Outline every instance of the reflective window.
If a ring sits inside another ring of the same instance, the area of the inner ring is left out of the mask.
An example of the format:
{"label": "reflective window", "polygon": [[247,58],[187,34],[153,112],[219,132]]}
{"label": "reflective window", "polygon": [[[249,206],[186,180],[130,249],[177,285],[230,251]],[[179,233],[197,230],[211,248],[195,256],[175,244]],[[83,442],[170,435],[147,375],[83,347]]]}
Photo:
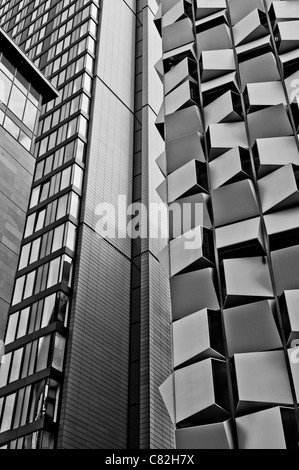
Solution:
{"label": "reflective window", "polygon": [[24,124],[33,132],[34,130],[35,123],[38,109],[30,102],[32,101],[27,100],[26,104],[25,111],[23,119]]}
{"label": "reflective window", "polygon": [[4,432],[10,429],[12,420],[14,404],[15,402],[16,394],[14,393],[6,398],[3,413],[2,419],[0,433]]}
{"label": "reflective window", "polygon": [[26,99],[25,95],[15,86],[13,85],[8,105],[12,112],[21,120],[22,120],[23,115],[25,107]]}
{"label": "reflective window", "polygon": [[0,70],[0,101],[7,105],[10,92],[12,84],[11,80],[4,74],[2,70]]}

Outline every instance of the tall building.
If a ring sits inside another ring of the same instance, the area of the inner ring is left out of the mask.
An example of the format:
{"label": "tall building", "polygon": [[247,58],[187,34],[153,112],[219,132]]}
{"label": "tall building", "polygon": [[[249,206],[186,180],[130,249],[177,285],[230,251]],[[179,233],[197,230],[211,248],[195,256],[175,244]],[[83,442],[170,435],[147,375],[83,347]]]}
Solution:
{"label": "tall building", "polygon": [[[298,193],[299,171],[299,1],[239,0],[5,0],[0,3],[0,70],[1,203],[4,208],[0,233],[1,323],[6,347],[0,370],[0,447],[7,449],[37,448],[84,449],[212,449],[299,448],[299,197]],[[168,204],[169,231],[166,244],[161,220]]]}
{"label": "tall building", "polygon": [[[24,184],[20,205],[26,220],[23,234],[21,223],[17,237],[21,247],[12,295],[8,291],[4,307],[9,307],[5,337],[5,351],[0,370],[0,447],[7,449],[38,448],[87,448],[108,449],[171,448],[174,444],[173,425],[164,406],[158,388],[171,372],[170,297],[167,278],[156,257],[166,243],[161,239],[131,238],[125,227],[135,213],[133,205],[126,218],[126,209],[132,204],[142,203],[146,207],[160,200],[155,190],[163,178],[154,160],[164,149],[164,143],[155,125],[162,99],[162,85],[153,67],[161,55],[161,41],[154,24],[157,5],[153,0],[1,0],[0,5],[0,26],[33,62],[49,81],[43,85],[51,100],[45,99],[37,127],[28,129],[37,134],[33,157],[23,149],[14,157],[21,169],[16,168],[16,193]],[[110,214],[109,227],[116,230],[115,237],[103,237],[100,230],[103,204],[116,209]],[[139,221],[144,232],[159,223],[158,218],[144,215]],[[17,115],[22,133],[16,137],[26,142],[25,116]],[[8,275],[13,283],[15,264]],[[0,102],[0,120],[4,116]],[[55,99],[54,86],[60,94]]]}
{"label": "tall building", "polygon": [[[156,67],[164,84],[164,102],[157,124],[165,140],[165,151],[157,160],[165,179],[158,190],[168,204],[172,222],[168,247],[161,252],[160,259],[170,279],[172,311],[173,357],[173,371],[160,388],[171,417],[176,426],[176,443],[178,449],[285,449],[298,448],[299,356],[299,244],[298,240],[299,206],[298,86],[299,82],[299,1],[241,0],[161,0],[155,22],[162,36],[163,54]],[[194,208],[198,217],[188,218],[188,225],[180,226],[184,205],[191,212]]]}

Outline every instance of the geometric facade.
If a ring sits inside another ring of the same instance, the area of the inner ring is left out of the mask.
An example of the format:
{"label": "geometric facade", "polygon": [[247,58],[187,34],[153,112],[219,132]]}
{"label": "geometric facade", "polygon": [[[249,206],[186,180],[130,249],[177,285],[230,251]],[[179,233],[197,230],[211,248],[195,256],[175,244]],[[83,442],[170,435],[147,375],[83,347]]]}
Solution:
{"label": "geometric facade", "polygon": [[[164,168],[166,200],[170,206],[189,195],[205,194],[211,223],[208,228],[201,212],[197,219],[198,233],[208,232],[209,236],[197,238],[194,248],[190,245],[190,232],[182,229],[178,238],[171,225],[168,256],[171,291],[174,368],[172,375],[159,388],[176,427],[177,446],[202,449],[298,448],[298,396],[299,370],[297,356],[298,332],[299,252],[298,237],[299,171],[298,110],[299,48],[299,1],[237,0],[207,2],[200,0],[161,0],[155,22],[162,37],[163,53],[159,70],[164,87],[163,115],[159,117],[158,127],[165,141]],[[185,147],[175,147],[174,142],[178,137]],[[177,173],[176,191],[171,190]],[[184,268],[183,272],[171,268],[175,265]],[[196,178],[190,168],[196,166]]]}
{"label": "geometric facade", "polygon": [[[162,99],[162,86],[154,67],[161,54],[161,40],[153,21],[158,5],[152,0],[9,0],[0,3],[0,25],[57,90],[60,95],[42,106],[30,168],[31,178],[27,177],[27,196],[23,202],[23,227],[19,234],[20,256],[15,255],[17,266],[10,272],[11,296],[7,296],[7,320],[4,361],[0,368],[0,447],[10,449],[35,448],[86,449],[161,449],[174,447],[174,428],[157,387],[171,374],[170,296],[168,279],[157,258],[167,242],[162,238],[132,238],[126,229],[134,214],[126,210],[142,203],[146,208],[161,201],[155,189],[163,179],[155,160],[163,152],[164,142],[155,125]],[[116,235],[106,238],[100,231],[102,203],[116,210],[109,222]],[[139,221],[143,233],[159,226],[158,215]],[[192,164],[186,170],[197,177],[193,156],[185,162]],[[177,109],[171,99],[170,109]]]}

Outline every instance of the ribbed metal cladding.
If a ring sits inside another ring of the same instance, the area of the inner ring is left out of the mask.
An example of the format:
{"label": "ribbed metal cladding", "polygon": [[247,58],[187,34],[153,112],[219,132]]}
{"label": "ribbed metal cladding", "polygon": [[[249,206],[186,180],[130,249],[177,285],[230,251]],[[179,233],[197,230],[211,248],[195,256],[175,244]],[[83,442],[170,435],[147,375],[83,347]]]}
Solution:
{"label": "ribbed metal cladding", "polygon": [[169,328],[170,320],[170,304],[168,280],[157,259],[157,254],[166,244],[165,240],[151,238],[151,232],[158,222],[150,213],[151,204],[161,202],[154,188],[163,180],[155,162],[156,153],[165,146],[155,126],[162,95],[162,86],[153,68],[161,52],[161,41],[154,25],[154,17],[157,7],[154,1],[137,0],[136,59],[135,139],[134,160],[133,202],[143,204],[147,211],[147,216],[141,216],[141,231],[146,237],[132,241],[132,272],[130,382],[128,436],[128,448],[153,449],[165,449],[174,447],[174,430],[158,390],[160,383],[167,377],[171,370],[171,337]]}
{"label": "ribbed metal cladding", "polygon": [[162,251],[159,258],[170,278],[174,367],[172,373],[159,388],[176,429],[177,449],[285,449],[298,448],[298,403],[299,399],[298,330],[299,283],[298,278],[298,190],[299,146],[298,142],[299,8],[299,1],[273,1],[218,0],[211,2],[200,0],[161,0],[155,22],[162,37],[163,55],[156,67],[164,86],[164,100],[156,125],[165,141],[165,153],[158,155],[157,164],[166,178],[157,190],[171,207],[195,210],[194,218],[187,218],[189,226],[181,226],[179,212],[171,217],[175,225],[170,228],[168,248]]}

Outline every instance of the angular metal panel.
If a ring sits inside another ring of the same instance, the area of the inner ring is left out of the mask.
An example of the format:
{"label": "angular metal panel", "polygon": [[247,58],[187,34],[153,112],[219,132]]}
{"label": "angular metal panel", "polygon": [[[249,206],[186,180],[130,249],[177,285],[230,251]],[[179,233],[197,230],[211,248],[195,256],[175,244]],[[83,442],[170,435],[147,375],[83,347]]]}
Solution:
{"label": "angular metal panel", "polygon": [[250,0],[250,2],[247,0],[228,0],[231,17],[232,24],[234,25],[239,21],[246,16],[255,9],[257,8],[261,10],[261,11],[265,11],[263,3],[263,0]]}
{"label": "angular metal panel", "polygon": [[275,19],[274,18],[278,21],[284,21],[294,19],[298,20],[299,16],[299,2],[295,0],[290,0],[288,1],[273,1],[269,12],[271,17],[271,18]]}
{"label": "angular metal panel", "polygon": [[166,142],[172,140],[197,132],[203,133],[202,121],[200,115],[199,109],[196,105],[188,108],[178,111],[170,115],[165,116],[165,122]]}
{"label": "angular metal panel", "polygon": [[275,57],[272,52],[268,52],[268,53],[260,55],[256,57],[247,60],[239,64],[242,85],[243,91],[249,82],[250,83],[264,82],[271,81],[280,80],[280,75],[276,63]]}
{"label": "angular metal panel", "polygon": [[213,14],[221,10],[226,9],[226,1],[224,0],[196,0],[196,19],[200,19]]}
{"label": "angular metal panel", "polygon": [[272,263],[273,264],[274,276],[276,284],[277,294],[280,295],[286,290],[299,289],[299,246],[298,245],[286,248],[281,250],[277,250],[271,253]]}
{"label": "angular metal panel", "polygon": [[212,226],[208,206],[210,197],[206,194],[200,193],[189,197],[177,199],[174,204],[170,204],[168,208],[169,216],[168,218],[169,222],[169,237],[171,239],[183,234],[187,230],[192,229],[199,225],[200,225],[209,229],[213,227]]}
{"label": "angular metal panel", "polygon": [[283,347],[274,318],[273,313],[275,302],[266,300],[259,302],[224,310],[224,322],[229,356],[239,353],[246,353],[260,351],[264,351],[276,349]]}
{"label": "angular metal panel", "polygon": [[172,373],[161,385],[159,388],[159,390],[171,419],[174,424],[175,422],[175,408],[174,387],[174,377]]}
{"label": "angular metal panel", "polygon": [[223,225],[227,225],[234,222],[248,219],[259,215],[259,211],[254,187],[252,181],[247,179],[242,181],[227,185],[211,191],[211,197],[213,206],[215,227],[218,227]]}
{"label": "angular metal panel", "polygon": [[218,50],[202,51],[201,55],[202,79],[203,82],[214,79],[221,76],[229,73],[236,70],[236,66],[234,58],[234,54],[233,49],[220,49]]}
{"label": "angular metal panel", "polygon": [[229,27],[225,24],[219,25],[196,34],[196,40],[197,44],[198,52],[214,50],[225,49],[231,49],[232,45]]}
{"label": "angular metal panel", "polygon": [[[273,252],[276,249],[283,248],[292,244],[296,244],[298,240],[299,224],[299,207],[295,207],[270,214],[266,214],[264,218],[266,229],[269,237],[270,243],[270,248]],[[284,236],[286,238],[285,243],[283,238]]]}
{"label": "angular metal panel", "polygon": [[212,160],[218,156],[235,147],[239,147],[248,148],[247,136],[244,122],[239,122],[235,123],[211,124],[208,129],[208,142],[210,151],[209,154],[209,159]]}
{"label": "angular metal panel", "polygon": [[239,122],[243,120],[242,113],[242,109],[241,104],[240,95],[231,91],[227,91],[218,98],[210,103],[210,104],[204,107],[205,120],[206,130],[210,124],[223,123],[235,122]]}
{"label": "angular metal panel", "polygon": [[167,11],[162,17],[162,26],[163,28],[167,26],[176,22],[177,21],[186,17],[185,10],[185,5],[184,0],[177,0],[174,6]]}
{"label": "angular metal panel", "polygon": [[291,163],[299,166],[299,154],[297,145],[294,136],[287,136],[283,137],[279,137],[256,139],[256,148],[254,149],[255,157],[255,164],[259,179],[260,178],[276,170],[285,165]]}
{"label": "angular metal panel", "polygon": [[256,139],[261,138],[266,138],[284,136],[289,136],[293,134],[293,131],[285,106],[281,104],[280,105],[272,106],[250,114],[248,116],[248,123],[250,138],[250,144],[253,145]]}
{"label": "angular metal panel", "polygon": [[203,163],[193,160],[171,173],[168,177],[168,202],[172,202],[181,197],[195,194],[201,192],[207,192],[207,182],[206,167]]}
{"label": "angular metal panel", "polygon": [[298,204],[299,200],[299,196],[297,184],[297,169],[292,164],[288,164],[260,179],[258,183],[261,201],[262,209],[264,213],[275,210],[277,211],[284,208],[291,207]]}
{"label": "angular metal panel", "polygon": [[277,26],[277,32],[279,41],[278,42],[278,49],[279,55],[293,50],[299,47],[299,20],[295,21],[289,21],[279,22]]}
{"label": "angular metal panel", "polygon": [[241,45],[260,38],[265,36],[269,34],[269,32],[262,23],[267,21],[264,13],[257,9],[255,9],[245,17],[233,26],[233,32],[235,44],[237,46]]}
{"label": "angular metal panel", "polygon": [[219,310],[219,304],[213,279],[214,273],[213,269],[209,268],[173,277],[170,281],[173,320],[179,319],[205,308],[208,308],[212,310]]}
{"label": "angular metal panel", "polygon": [[[196,63],[190,59],[186,58],[181,61],[169,71],[165,74],[164,78],[165,96],[172,90],[183,82],[187,80],[193,80],[191,74],[194,75],[194,66],[196,69]],[[197,82],[194,80],[195,84]]]}
{"label": "angular metal panel", "polygon": [[252,113],[260,108],[282,104],[286,105],[287,104],[282,82],[278,81],[271,82],[257,83],[251,83],[247,85],[248,113]]}
{"label": "angular metal panel", "polygon": [[173,90],[166,96],[164,101],[165,105],[165,115],[172,114],[178,110],[186,108],[197,104],[198,98],[198,90],[197,85],[194,85],[191,81],[187,80]]}
{"label": "angular metal panel", "polygon": [[270,274],[267,262],[264,257],[251,257],[248,258],[225,259],[223,262],[223,282],[225,285],[225,303],[226,307],[231,307],[239,304],[243,304],[256,301],[260,298],[273,298],[273,292]]}
{"label": "angular metal panel", "polygon": [[214,263],[212,252],[211,239],[208,243],[207,238],[212,238],[206,233],[210,231],[199,226],[175,239],[170,241],[169,245],[170,255],[170,275],[173,276],[187,269],[192,270],[201,269],[209,267],[213,267]]}
{"label": "angular metal panel", "polygon": [[[174,372],[175,384],[176,423],[179,423],[187,419],[198,421],[216,418],[224,418],[228,416],[228,412],[220,406],[216,401],[216,392],[215,388],[217,384],[214,367],[214,363],[219,362],[225,369],[225,362],[219,361],[212,359],[206,359],[206,360],[196,363],[178,370]],[[222,392],[225,393],[224,389]]]}
{"label": "angular metal panel", "polygon": [[166,26],[162,29],[162,45],[164,53],[172,50],[187,44],[194,40],[192,25],[190,18],[186,18],[173,24]]}
{"label": "angular metal panel", "polygon": [[[205,359],[209,357],[224,359],[222,353],[216,349],[210,334],[210,312],[206,309],[190,315],[173,323],[173,351],[174,367],[177,367],[193,359],[194,360]],[[221,320],[220,313],[212,312],[219,316],[219,325]]]}
{"label": "angular metal panel", "polygon": [[202,135],[198,132],[197,132],[172,140],[166,141],[167,173],[169,174],[181,167],[192,160],[196,160],[205,163],[206,159],[204,154],[202,140]]}
{"label": "angular metal panel", "polygon": [[262,234],[261,221],[262,220],[258,217],[222,227],[216,229],[216,245],[223,258],[234,258],[240,254],[254,253],[256,255],[261,254],[265,254],[265,248]]}
{"label": "angular metal panel", "polygon": [[[286,290],[280,298],[279,300],[280,308],[282,315],[283,323],[287,342],[288,346],[292,346],[294,340],[299,346],[299,317],[298,313],[299,309],[299,290],[293,289],[295,290]],[[295,359],[299,358],[299,354],[297,354]]]}
{"label": "angular metal panel", "polygon": [[286,360],[283,351],[273,351],[269,352],[257,352],[245,354],[235,354],[234,359],[236,386],[238,392],[237,413],[243,413],[248,410],[253,410],[259,407],[273,404],[282,405],[292,405],[293,401],[288,373],[286,366]]}
{"label": "angular metal panel", "polygon": [[236,419],[238,436],[239,448],[243,450],[256,449],[287,449],[286,440],[281,413],[281,408],[277,407],[271,409],[262,411],[241,417]]}
{"label": "angular metal panel", "polygon": [[231,421],[224,421],[226,422],[190,427],[192,428],[178,429],[176,432],[176,449],[195,449],[206,450],[221,449],[225,450],[234,449],[233,437],[232,434]]}
{"label": "angular metal panel", "polygon": [[235,147],[217,158],[209,163],[210,175],[211,189],[215,189],[225,184],[232,183],[243,179],[247,179],[251,177],[251,166],[250,159],[248,151],[239,147]]}

